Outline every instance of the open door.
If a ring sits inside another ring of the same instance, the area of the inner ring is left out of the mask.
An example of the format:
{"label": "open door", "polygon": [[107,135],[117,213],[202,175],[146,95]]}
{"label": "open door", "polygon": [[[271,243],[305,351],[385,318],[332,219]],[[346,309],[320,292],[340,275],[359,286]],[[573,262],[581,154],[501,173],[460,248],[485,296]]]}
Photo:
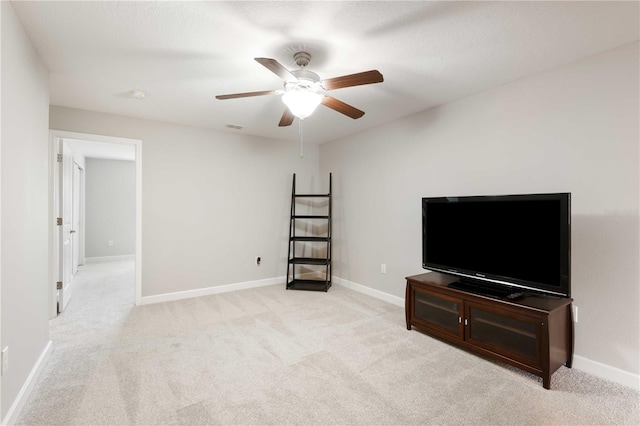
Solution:
{"label": "open door", "polygon": [[75,231],[73,227],[73,180],[74,168],[73,155],[70,147],[61,138],[58,149],[60,163],[59,172],[58,205],[59,209],[58,214],[59,244],[58,251],[59,255],[58,276],[58,312],[62,312],[66,307],[71,297],[72,291],[73,269],[73,235]]}

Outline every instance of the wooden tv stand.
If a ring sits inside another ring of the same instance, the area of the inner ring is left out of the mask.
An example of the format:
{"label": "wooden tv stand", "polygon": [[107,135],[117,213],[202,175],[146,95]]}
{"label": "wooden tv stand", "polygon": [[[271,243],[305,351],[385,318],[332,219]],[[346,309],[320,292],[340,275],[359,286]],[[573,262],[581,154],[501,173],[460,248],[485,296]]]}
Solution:
{"label": "wooden tv stand", "polygon": [[573,330],[571,298],[539,296],[530,296],[514,301],[493,298],[447,287],[458,278],[434,272],[407,277],[405,305],[407,330],[411,330],[412,326],[428,334],[459,346],[517,367],[542,378],[544,388],[549,389],[552,374],[563,365],[571,368],[573,353]]}

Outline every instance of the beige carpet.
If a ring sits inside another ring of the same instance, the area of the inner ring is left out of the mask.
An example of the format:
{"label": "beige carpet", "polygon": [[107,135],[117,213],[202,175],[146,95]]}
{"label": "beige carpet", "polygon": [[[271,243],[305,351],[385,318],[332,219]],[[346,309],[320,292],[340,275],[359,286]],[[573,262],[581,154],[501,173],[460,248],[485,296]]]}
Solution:
{"label": "beige carpet", "polygon": [[93,264],[82,267],[78,277],[78,287],[67,311],[50,324],[55,349],[19,419],[19,424],[110,425],[141,424],[362,424],[639,424],[639,393],[593,377],[579,371],[563,368],[552,377],[551,390],[545,390],[536,377],[460,350],[416,331],[406,331],[403,309],[336,285],[327,293],[285,291],[284,284],[175,302],[133,308],[133,264],[127,261],[107,264]]}

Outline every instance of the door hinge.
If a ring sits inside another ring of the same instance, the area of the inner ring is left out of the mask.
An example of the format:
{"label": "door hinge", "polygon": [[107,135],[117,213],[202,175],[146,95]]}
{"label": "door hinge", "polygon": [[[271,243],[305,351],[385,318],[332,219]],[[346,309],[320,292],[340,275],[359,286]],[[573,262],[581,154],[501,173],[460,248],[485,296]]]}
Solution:
{"label": "door hinge", "polygon": [[57,285],[57,290],[61,290],[63,288],[62,283],[63,282],[59,281],[55,284]]}
{"label": "door hinge", "polygon": [[55,161],[59,162],[63,162],[63,155],[61,154],[57,154],[57,158],[56,156],[57,160]]}
{"label": "door hinge", "polygon": [[62,218],[57,218],[56,222],[57,226],[61,226],[63,225]]}

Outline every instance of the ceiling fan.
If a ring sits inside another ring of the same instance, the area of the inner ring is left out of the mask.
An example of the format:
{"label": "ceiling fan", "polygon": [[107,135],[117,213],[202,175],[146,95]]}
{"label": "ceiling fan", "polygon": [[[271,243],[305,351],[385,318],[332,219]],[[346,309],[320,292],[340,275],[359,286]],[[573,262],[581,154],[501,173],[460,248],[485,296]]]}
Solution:
{"label": "ceiling fan", "polygon": [[326,95],[326,91],[349,87],[383,82],[383,76],[379,71],[375,70],[321,80],[317,74],[305,69],[311,59],[311,55],[306,52],[296,52],[293,59],[300,69],[291,71],[287,70],[284,66],[274,59],[268,58],[255,58],[256,61],[280,77],[284,80],[284,90],[272,90],[221,95],[215,97],[220,100],[269,95],[283,95],[283,101],[286,106],[284,113],[279,123],[279,127],[290,126],[296,116],[302,120],[312,114],[320,103],[336,111],[354,119],[362,117],[364,112],[333,97]]}

